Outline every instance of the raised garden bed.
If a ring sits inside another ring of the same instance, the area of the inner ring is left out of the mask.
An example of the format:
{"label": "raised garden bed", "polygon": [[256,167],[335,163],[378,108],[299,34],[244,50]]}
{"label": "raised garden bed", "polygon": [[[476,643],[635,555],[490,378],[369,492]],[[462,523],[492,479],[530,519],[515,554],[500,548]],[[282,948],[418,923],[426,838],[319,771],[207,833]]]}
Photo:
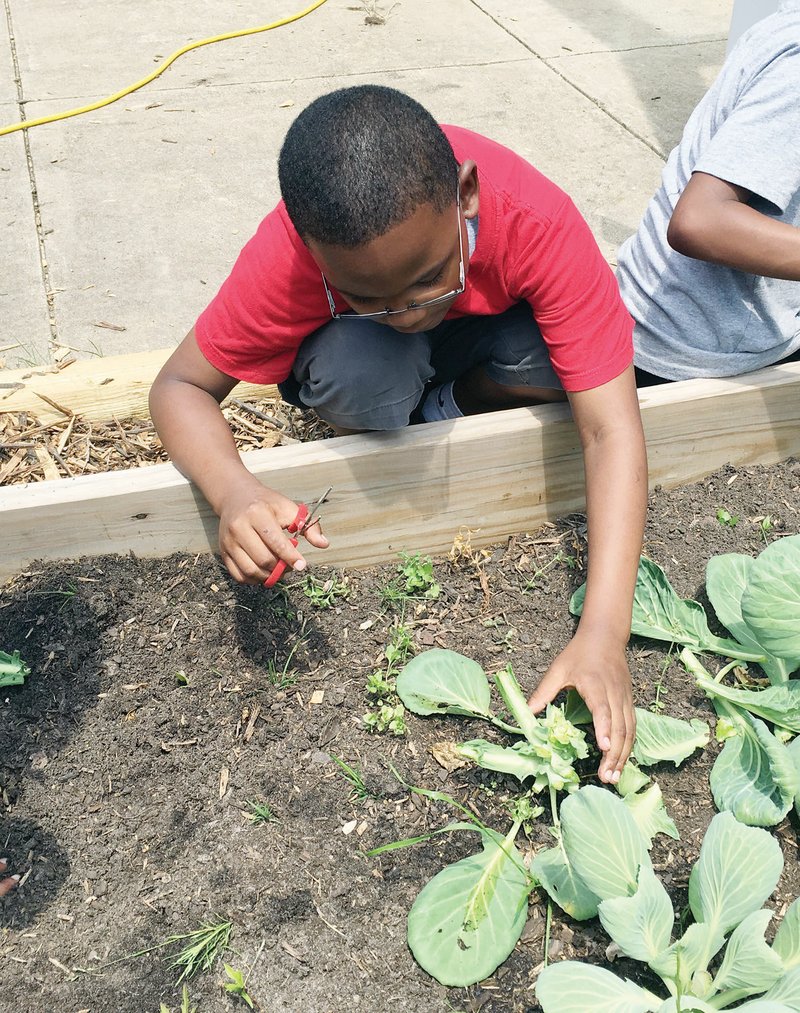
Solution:
{"label": "raised garden bed", "polygon": [[[424,881],[475,845],[456,834],[370,859],[366,849],[443,826],[453,817],[449,807],[410,795],[388,769],[391,763],[408,783],[447,792],[499,829],[507,827],[506,803],[520,791],[514,780],[472,768],[446,770],[431,753],[436,743],[474,737],[475,724],[456,718],[407,718],[405,736],[369,734],[360,718],[373,708],[365,688],[399,622],[407,627],[416,650],[437,645],[462,651],[493,672],[511,662],[523,685],[530,688],[571,634],[569,596],[582,578],[584,546],[581,517],[574,517],[503,541],[486,556],[461,546],[457,562],[437,559],[434,574],[443,592],[435,600],[386,602],[385,590],[395,579],[396,563],[343,572],[317,566],[322,586],[296,582],[279,591],[237,587],[210,556],[100,558],[33,564],[6,585],[0,598],[0,646],[20,649],[33,670],[25,686],[4,690],[2,768],[5,855],[27,881],[2,904],[5,1004],[21,1013],[58,1009],[127,1013],[180,1008],[177,971],[166,966],[175,946],[111,964],[217,917],[234,923],[228,963],[249,973],[248,992],[270,1013],[414,1010],[538,1011],[532,988],[544,961],[546,901],[534,893],[523,938],[497,975],[469,989],[444,989],[415,966],[405,942],[405,914]],[[766,541],[798,531],[799,467],[791,462],[768,467],[726,468],[695,485],[653,492],[645,546],[684,597],[698,597],[707,558],[718,551],[757,554]],[[670,765],[654,772],[683,839],[657,838],[652,859],[678,911],[686,902],[687,871],[714,812],[707,778],[718,747],[713,743],[677,771]],[[713,722],[713,712],[665,645],[637,640],[629,648],[637,705]],[[596,922],[574,923],[554,908],[548,956],[605,962],[608,938]],[[775,829],[787,866],[770,906],[779,910],[800,892],[794,825],[789,819]],[[188,981],[198,1012],[244,1008],[241,1000],[221,992],[222,966]],[[333,754],[361,773],[370,799],[356,800]],[[255,826],[243,811],[251,801],[267,805],[278,821]],[[540,819],[522,849],[538,850],[551,844],[546,819]],[[638,965],[618,959],[614,970],[642,981]],[[585,761],[583,773],[591,781],[595,763]]]}

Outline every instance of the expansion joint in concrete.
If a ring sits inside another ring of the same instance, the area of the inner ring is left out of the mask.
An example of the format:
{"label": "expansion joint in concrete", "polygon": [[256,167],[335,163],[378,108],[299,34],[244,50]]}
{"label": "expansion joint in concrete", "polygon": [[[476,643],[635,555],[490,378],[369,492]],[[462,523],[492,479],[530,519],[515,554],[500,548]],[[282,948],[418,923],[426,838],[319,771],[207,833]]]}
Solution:
{"label": "expansion joint in concrete", "polygon": [[[22,134],[29,178],[42,279],[47,307],[51,345],[58,345],[58,335],[55,311],[55,303],[46,251],[45,232],[43,227],[33,159],[27,130],[22,130]],[[3,0],[5,9],[20,121],[25,121],[25,101],[10,5],[10,0]]]}
{"label": "expansion joint in concrete", "polygon": [[476,0],[469,0],[473,5],[498,26],[502,30],[522,46],[552,72],[558,76],[563,82],[572,88],[630,135],[654,153],[663,161],[666,155],[649,140],[634,130],[623,120],[615,115],[605,106],[595,98],[573,82],[554,65],[553,61],[544,57],[499,19],[488,11]]}

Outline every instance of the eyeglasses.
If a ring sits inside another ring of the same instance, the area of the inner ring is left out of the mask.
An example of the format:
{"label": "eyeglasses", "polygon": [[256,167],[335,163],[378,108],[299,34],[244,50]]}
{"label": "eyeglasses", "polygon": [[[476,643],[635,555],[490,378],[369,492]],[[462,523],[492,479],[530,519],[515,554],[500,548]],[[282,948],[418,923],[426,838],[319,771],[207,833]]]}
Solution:
{"label": "eyeglasses", "polygon": [[360,313],[354,310],[347,311],[340,313],[336,311],[334,299],[324,274],[321,275],[327,297],[332,318],[337,319],[367,320],[384,319],[404,314],[410,310],[415,310],[433,307],[443,304],[461,295],[465,289],[465,271],[461,217],[460,191],[457,196],[458,237],[460,262],[459,269],[459,283],[458,287],[444,294],[426,300],[410,302],[404,309],[387,309],[380,311]]}

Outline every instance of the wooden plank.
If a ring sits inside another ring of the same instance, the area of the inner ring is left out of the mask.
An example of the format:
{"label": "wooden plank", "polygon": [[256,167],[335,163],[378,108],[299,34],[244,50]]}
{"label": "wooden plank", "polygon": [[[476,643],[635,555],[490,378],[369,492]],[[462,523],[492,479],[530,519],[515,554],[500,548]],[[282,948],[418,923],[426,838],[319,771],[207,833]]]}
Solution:
{"label": "wooden plank", "polygon": [[[473,544],[484,544],[584,507],[583,468],[579,442],[566,405],[548,405],[413,427],[394,433],[372,434],[251,452],[242,457],[258,479],[296,499],[310,501],[330,485],[335,489],[324,511],[325,526],[334,544],[325,553],[310,549],[308,558],[331,564],[364,565],[393,558],[400,549],[442,553],[463,524],[474,530]],[[216,546],[217,522],[201,496],[170,464],[0,490],[0,578],[18,572],[37,559],[50,560],[92,554],[135,552],[141,556],[213,550]],[[640,398],[649,448],[651,483],[669,487],[699,479],[724,464],[774,463],[800,452],[800,364],[786,364],[733,380],[695,380],[642,390]]]}
{"label": "wooden plank", "polygon": [[[114,417],[121,419],[148,416],[148,393],[153,380],[173,349],[158,350],[76,362],[62,370],[32,368],[0,371],[0,413],[26,411],[38,417],[44,423],[62,420],[65,416],[38,394],[91,421],[108,421]],[[235,388],[234,396],[243,400],[249,397],[274,397],[278,392],[274,385],[265,386],[242,383]]]}

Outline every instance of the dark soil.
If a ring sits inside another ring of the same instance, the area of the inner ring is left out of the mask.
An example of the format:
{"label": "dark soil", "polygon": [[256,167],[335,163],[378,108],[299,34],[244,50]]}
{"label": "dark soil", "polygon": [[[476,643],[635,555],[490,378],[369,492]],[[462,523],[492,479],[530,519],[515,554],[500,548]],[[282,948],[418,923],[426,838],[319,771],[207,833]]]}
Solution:
{"label": "dark soil", "polygon": [[[0,647],[20,650],[33,669],[26,686],[5,689],[0,702],[0,783],[3,811],[0,851],[24,882],[3,901],[0,1008],[18,1013],[158,1013],[162,1001],[173,1012],[181,1006],[172,946],[120,960],[215,919],[234,923],[227,962],[247,973],[249,992],[268,1013],[436,1013],[447,1010],[538,1011],[532,988],[542,964],[546,902],[534,893],[524,938],[492,979],[465,990],[446,990],[416,966],[405,943],[405,916],[421,886],[443,867],[478,846],[473,835],[443,835],[417,847],[368,858],[368,848],[443,826],[453,817],[447,806],[410,795],[388,769],[392,763],[408,783],[446,791],[501,830],[509,826],[505,805],[518,791],[511,780],[467,767],[448,773],[429,751],[434,744],[494,734],[464,719],[409,717],[406,737],[368,734],[360,719],[370,707],[364,682],[380,664],[393,622],[410,625],[417,651],[435,645],[461,650],[494,672],[510,661],[524,686],[530,689],[575,628],[566,606],[585,563],[582,518],[576,517],[497,546],[479,568],[467,559],[435,563],[442,594],[436,601],[384,605],[380,595],[397,570],[393,565],[341,574],[317,567],[318,577],[348,581],[350,596],[317,609],[299,581],[275,591],[234,586],[219,562],[207,557],[105,558],[31,568],[0,591]],[[683,596],[702,599],[705,561],[718,551],[757,553],[767,540],[798,531],[800,465],[791,462],[770,468],[724,469],[700,484],[652,495],[645,546]],[[669,765],[655,772],[683,840],[657,839],[652,856],[679,909],[685,904],[688,869],[714,811],[707,778],[718,747],[714,744],[677,771]],[[712,719],[712,711],[662,644],[633,641],[629,650],[637,705],[663,704],[666,713]],[[604,962],[608,940],[597,922],[576,924],[555,909],[549,955]],[[188,982],[198,1013],[247,1008],[221,990],[221,961]],[[796,825],[789,820],[775,830],[788,863],[773,905],[777,910],[800,892]],[[374,799],[351,801],[351,789],[330,754],[359,769]],[[267,803],[279,821],[255,827],[243,811],[251,800]],[[545,815],[519,844],[530,853],[550,841]],[[732,528],[716,520],[719,507],[739,518]],[[636,976],[635,964],[617,961],[620,973]],[[758,521],[766,514],[775,525],[765,536]]]}

